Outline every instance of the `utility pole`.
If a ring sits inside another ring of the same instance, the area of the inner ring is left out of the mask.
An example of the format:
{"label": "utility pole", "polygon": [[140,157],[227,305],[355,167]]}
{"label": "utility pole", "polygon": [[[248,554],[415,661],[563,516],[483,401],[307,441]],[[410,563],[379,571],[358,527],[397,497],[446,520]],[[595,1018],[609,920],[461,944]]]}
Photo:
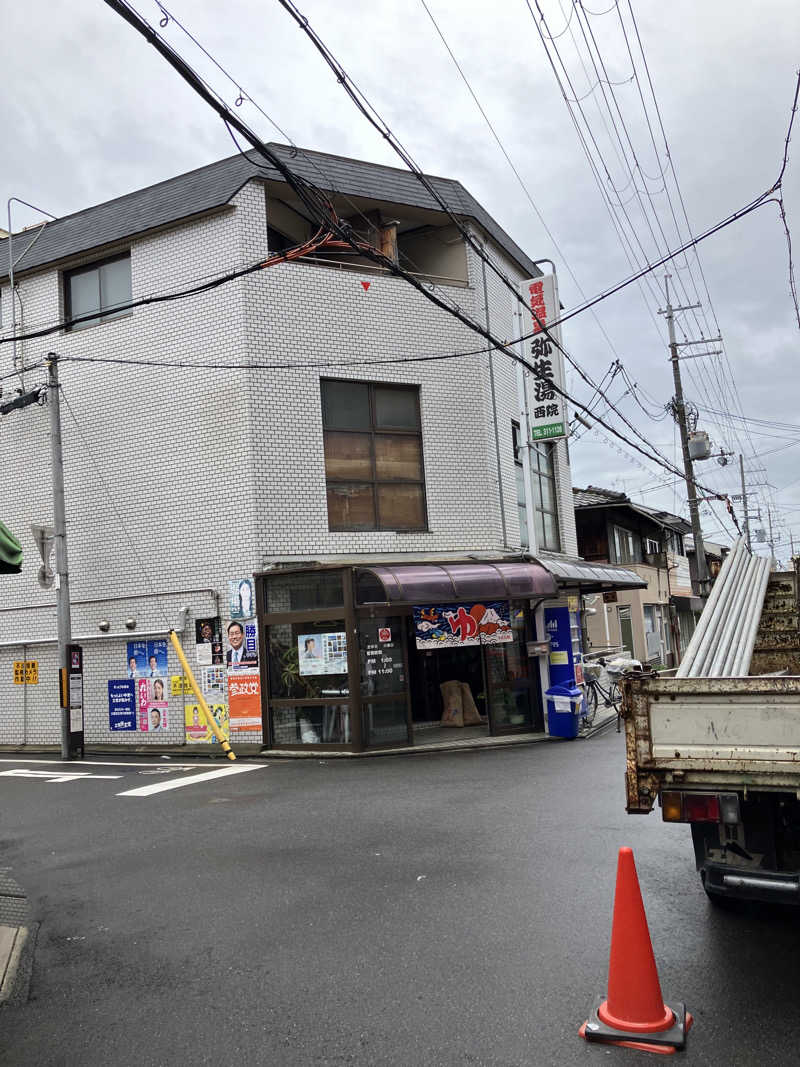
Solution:
{"label": "utility pole", "polygon": [[672,365],[675,393],[675,412],[680,432],[685,480],[687,488],[688,501],[693,537],[698,581],[702,589],[709,582],[709,577],[700,520],[696,486],[694,481],[693,466],[689,452],[688,431],[679,360],[678,345],[675,335],[674,318],[674,311],[690,310],[689,307],[672,307],[670,303],[669,286],[669,275],[665,275],[666,307],[665,313],[669,335],[670,359]]}
{"label": "utility pole", "polygon": [[774,557],[774,545],[773,530],[772,521],[771,508],[768,504],[767,508],[768,516],[769,538],[768,542],[770,547],[771,553]]}
{"label": "utility pole", "polygon": [[[71,615],[66,534],[66,516],[64,486],[64,473],[60,413],[60,400],[58,374],[58,356],[54,353],[48,353],[47,363],[48,373],[48,398],[53,488],[54,536],[56,551],[56,586],[58,656],[59,678],[62,670],[69,673],[68,646],[71,642]],[[61,758],[66,760],[70,759],[70,707],[61,707]]]}
{"label": "utility pole", "polygon": [[751,551],[751,543],[749,521],[748,503],[744,470],[743,457],[740,453],[740,472],[741,482],[742,502],[744,522],[744,534],[747,551]]}

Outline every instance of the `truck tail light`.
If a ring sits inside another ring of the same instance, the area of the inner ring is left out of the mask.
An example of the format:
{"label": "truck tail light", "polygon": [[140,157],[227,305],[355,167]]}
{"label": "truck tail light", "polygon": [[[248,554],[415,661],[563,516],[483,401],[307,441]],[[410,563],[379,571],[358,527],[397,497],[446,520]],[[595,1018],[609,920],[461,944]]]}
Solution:
{"label": "truck tail light", "polygon": [[683,794],[679,792],[663,792],[661,796],[662,810],[662,820],[669,822],[683,822],[683,807],[682,800]]}
{"label": "truck tail light", "polygon": [[684,816],[686,821],[693,822],[720,822],[720,806],[718,794],[703,794],[685,793],[684,798]]}

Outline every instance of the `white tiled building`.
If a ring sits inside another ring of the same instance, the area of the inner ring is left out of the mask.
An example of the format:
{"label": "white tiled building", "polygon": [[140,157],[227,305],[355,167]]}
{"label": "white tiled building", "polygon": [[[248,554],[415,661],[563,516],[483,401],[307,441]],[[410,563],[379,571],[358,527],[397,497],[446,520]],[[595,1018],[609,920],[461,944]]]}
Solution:
{"label": "white tiled building", "polygon": [[[493,355],[494,407],[487,354],[426,362],[407,359],[482,348],[482,339],[398,278],[338,252],[271,267],[186,298],[138,306],[115,317],[0,346],[1,373],[25,366],[24,380],[4,377],[4,399],[44,382],[43,358],[51,351],[60,357],[73,636],[84,648],[86,667],[85,729],[87,744],[148,741],[148,735],[111,733],[106,682],[124,676],[127,641],[162,635],[186,618],[185,642],[192,651],[194,617],[227,616],[228,581],[292,562],[373,559],[519,558],[522,552],[513,426],[520,419],[515,367],[505,355]],[[24,337],[100,306],[175,293],[267,258],[267,252],[305,240],[312,230],[284,180],[237,156],[48,224],[16,266],[15,333]],[[0,577],[0,744],[55,744],[58,740],[54,592],[36,584],[40,561],[29,526],[53,522],[47,407],[35,405],[0,418],[0,516],[26,548],[22,574]],[[327,188],[339,213],[372,240],[396,240],[401,263],[502,338],[515,337],[514,297],[491,271],[485,282],[481,262],[415,179],[406,172],[313,153],[297,156],[275,145],[293,167]],[[381,436],[388,477],[405,478],[404,489],[380,481],[380,457],[366,476],[340,423],[354,387],[332,387],[328,439],[324,437],[321,379],[374,383],[369,410],[397,401],[408,436]],[[440,193],[514,283],[538,274],[533,263],[457,182],[435,178]],[[559,539],[544,547],[574,558],[577,551],[567,445],[539,446],[553,467]],[[0,241],[0,339],[12,337],[12,304],[7,267],[9,241]],[[173,698],[162,742],[183,743],[183,697]],[[27,658],[39,663],[38,685],[14,685],[12,663]],[[35,234],[32,229],[12,238],[15,261]],[[414,388],[388,395],[380,382]],[[170,651],[169,675],[180,673]]]}

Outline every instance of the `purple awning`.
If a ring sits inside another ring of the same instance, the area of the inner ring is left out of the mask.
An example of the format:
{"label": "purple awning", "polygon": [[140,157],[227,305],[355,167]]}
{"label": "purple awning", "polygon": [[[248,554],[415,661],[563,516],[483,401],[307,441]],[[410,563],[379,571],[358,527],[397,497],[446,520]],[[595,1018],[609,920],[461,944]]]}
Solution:
{"label": "purple awning", "polygon": [[381,585],[385,595],[380,599],[373,599],[378,593],[377,589],[362,601],[398,604],[446,603],[455,601],[505,600],[558,595],[554,577],[538,562],[510,562],[431,563],[419,564],[377,565],[359,568],[359,573],[372,575]]}

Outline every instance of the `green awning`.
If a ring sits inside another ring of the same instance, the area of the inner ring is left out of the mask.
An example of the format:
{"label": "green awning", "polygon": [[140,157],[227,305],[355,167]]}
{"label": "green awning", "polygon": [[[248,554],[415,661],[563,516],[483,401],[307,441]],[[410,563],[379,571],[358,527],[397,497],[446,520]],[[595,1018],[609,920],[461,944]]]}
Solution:
{"label": "green awning", "polygon": [[20,544],[11,532],[4,524],[0,521],[0,573],[20,573],[22,568],[23,551]]}

